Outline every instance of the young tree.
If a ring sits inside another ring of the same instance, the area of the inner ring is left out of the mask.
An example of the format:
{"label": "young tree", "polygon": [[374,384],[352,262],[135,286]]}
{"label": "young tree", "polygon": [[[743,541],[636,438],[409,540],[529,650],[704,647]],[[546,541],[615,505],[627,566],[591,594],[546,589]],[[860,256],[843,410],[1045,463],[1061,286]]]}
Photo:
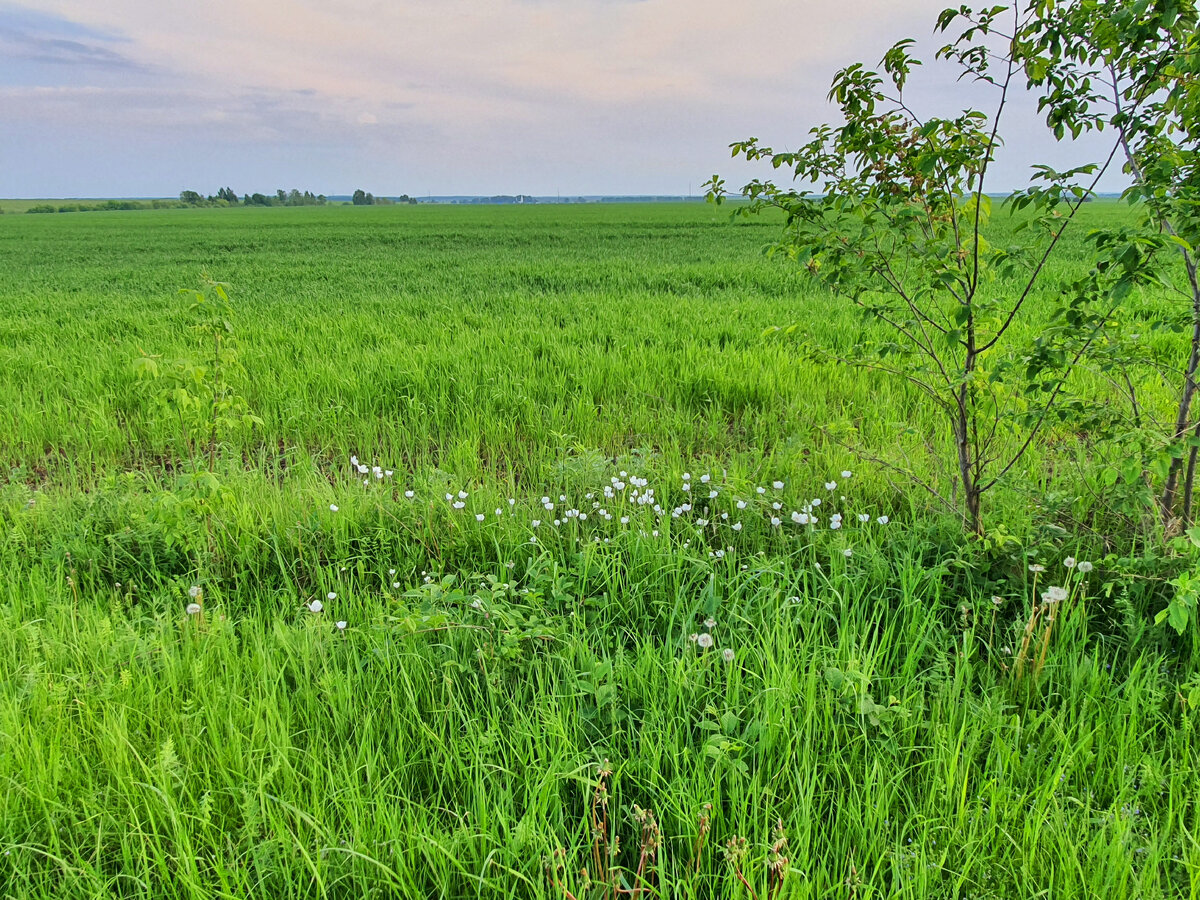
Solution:
{"label": "young tree", "polygon": [[[1060,288],[1059,317],[1029,329],[1030,298],[1045,287],[1048,260],[1120,149],[1115,141],[1106,159],[1061,172],[1038,165],[1030,187],[1013,195],[1007,204],[1024,215],[1023,245],[1003,248],[990,241],[989,177],[1013,93],[1023,86],[1027,34],[1038,18],[1037,9],[997,6],[975,11],[964,7],[943,12],[936,26],[942,32],[959,23],[963,29],[937,55],[959,66],[962,78],[990,86],[996,94],[990,114],[973,108],[947,117],[920,117],[907,102],[905,87],[919,61],[910,56],[911,39],[898,42],[882,59],[883,76],[857,63],[836,73],[829,96],[842,114],[843,124],[814,127],[810,141],[795,152],[777,152],[751,139],[732,145],[734,154],[789,170],[796,187],[755,179],[741,189],[749,202],[737,210],[748,215],[770,206],[784,211],[787,222],[774,248],[886,328],[891,336],[847,354],[826,349],[828,358],[893,374],[910,382],[945,414],[952,443],[958,503],[967,528],[979,534],[984,530],[982,497],[1017,465],[1041,429],[1056,416],[1072,368],[1087,356],[1108,324],[1128,285],[1148,277],[1137,261],[1093,270],[1084,278]],[[726,192],[723,180],[714,175],[709,194],[719,202]]]}
{"label": "young tree", "polygon": [[[1174,421],[1163,427],[1169,457],[1158,503],[1163,524],[1171,531],[1191,521],[1200,424],[1191,414],[1200,363],[1200,284],[1195,253],[1200,237],[1200,45],[1196,4],[1192,3],[1115,0],[1035,0],[1018,38],[1023,66],[1051,128],[1060,139],[1090,131],[1107,131],[1116,135],[1123,166],[1132,183],[1124,195],[1143,213],[1139,245],[1151,256],[1176,258],[1181,266],[1162,258],[1157,269],[1171,290],[1186,302],[1190,350],[1180,371]],[[1109,244],[1109,259],[1120,245]]]}

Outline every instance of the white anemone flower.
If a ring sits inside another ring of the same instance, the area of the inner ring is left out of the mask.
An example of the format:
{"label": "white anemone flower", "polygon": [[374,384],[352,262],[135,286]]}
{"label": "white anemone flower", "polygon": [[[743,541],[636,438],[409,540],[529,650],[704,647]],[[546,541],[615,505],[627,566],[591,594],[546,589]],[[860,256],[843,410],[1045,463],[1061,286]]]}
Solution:
{"label": "white anemone flower", "polygon": [[323,602],[316,598],[308,604],[307,607],[311,613],[320,613],[324,608]]}
{"label": "white anemone flower", "polygon": [[838,483],[834,481],[830,481],[825,483],[825,489],[831,492],[836,489]]}
{"label": "white anemone flower", "polygon": [[337,595],[336,593],[331,591],[327,593],[327,600],[332,601],[336,599]]}
{"label": "white anemone flower", "polygon": [[347,621],[343,620],[340,620],[335,623],[336,628],[340,631],[345,631],[348,625]]}
{"label": "white anemone flower", "polygon": [[338,512],[338,506],[334,504],[330,504],[329,508],[331,512]]}

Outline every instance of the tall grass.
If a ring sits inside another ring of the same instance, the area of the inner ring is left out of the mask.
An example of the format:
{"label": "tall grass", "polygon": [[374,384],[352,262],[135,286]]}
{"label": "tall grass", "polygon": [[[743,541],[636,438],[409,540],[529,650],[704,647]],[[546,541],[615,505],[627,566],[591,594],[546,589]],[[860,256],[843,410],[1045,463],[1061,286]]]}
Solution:
{"label": "tall grass", "polygon": [[[0,890],[10,897],[611,897],[597,855],[629,896],[768,897],[768,851],[778,822],[787,838],[783,897],[1191,897],[1200,894],[1194,695],[1200,684],[1189,645],[1166,643],[1146,624],[1157,581],[1115,572],[1096,533],[1057,530],[1053,540],[964,547],[955,521],[890,466],[938,480],[944,425],[903,386],[872,374],[816,365],[798,344],[763,341],[765,326],[795,322],[822,342],[862,340],[871,327],[758,253],[774,224],[732,224],[709,207],[600,207],[203,210],[0,218],[0,536]],[[222,443],[215,490],[188,478],[188,446],[131,373],[137,355],[197,353],[176,293],[204,272],[233,284],[247,399],[265,424]],[[1104,449],[1063,431],[1038,448],[992,514],[1012,532],[1062,523],[1037,505],[1096,486]],[[663,843],[640,878],[637,807],[654,811]],[[741,882],[720,849],[739,835],[749,842]],[[1041,596],[1049,585],[1069,588],[1047,631]],[[602,778],[610,812],[599,835],[591,818]],[[1164,297],[1139,298],[1145,316],[1172,317]],[[1183,338],[1164,330],[1151,338],[1165,359]],[[1170,404],[1166,385],[1145,383],[1148,406]],[[1068,553],[1097,563],[1090,573],[1062,566]],[[1075,243],[1061,273],[1087,264]],[[1094,222],[1125,213],[1097,203]],[[1110,390],[1080,375],[1079,390]],[[1035,652],[1021,660],[1026,627]]]}

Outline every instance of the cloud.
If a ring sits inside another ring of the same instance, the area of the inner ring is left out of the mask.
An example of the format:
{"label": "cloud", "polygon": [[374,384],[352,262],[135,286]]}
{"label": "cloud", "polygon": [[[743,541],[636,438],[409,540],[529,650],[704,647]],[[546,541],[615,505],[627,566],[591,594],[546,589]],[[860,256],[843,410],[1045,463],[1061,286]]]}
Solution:
{"label": "cloud", "polygon": [[[439,192],[591,192],[678,191],[718,170],[732,175],[727,143],[756,133],[775,146],[800,143],[810,126],[831,117],[824,95],[834,69],[860,59],[872,64],[895,39],[928,35],[945,0],[807,0],[596,0],[286,0],[210,0],[201,4],[163,3],[159,0],[45,0],[40,11],[0,5],[0,85],[8,123],[34,123],[79,147],[81,165],[97,170],[94,148],[120,135],[149,153],[162,153],[161,166],[203,170],[213,157],[212,142],[271,157],[289,171],[287,180],[332,193],[339,183],[363,183],[377,193],[411,191],[409,182],[376,184],[399,173]],[[52,182],[35,146],[0,148],[0,179]],[[934,78],[929,99],[957,105],[963,88]],[[179,130],[195,134],[195,148],[181,148],[174,139]],[[146,169],[119,160],[132,178]]]}
{"label": "cloud", "polygon": [[86,66],[116,69],[140,69],[140,65],[111,47],[126,40],[115,32],[90,27],[63,17],[19,7],[0,6],[0,55],[10,61],[15,60],[73,66]]}

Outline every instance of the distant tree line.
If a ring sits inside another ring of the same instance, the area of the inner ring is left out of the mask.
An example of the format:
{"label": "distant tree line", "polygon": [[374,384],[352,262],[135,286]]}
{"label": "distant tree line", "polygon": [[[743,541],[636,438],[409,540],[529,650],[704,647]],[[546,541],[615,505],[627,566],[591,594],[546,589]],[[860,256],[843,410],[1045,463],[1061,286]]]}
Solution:
{"label": "distant tree line", "polygon": [[36,214],[96,211],[162,209],[182,208],[187,205],[180,201],[168,200],[137,201],[133,200],[108,200],[103,202],[93,203],[82,203],[76,202],[61,204],[39,204],[26,209],[27,213]]}
{"label": "distant tree line", "polygon": [[[110,200],[93,203],[73,202],[61,204],[43,203],[28,208],[25,212],[37,214],[49,213],[118,210],[130,210],[243,206],[248,207],[267,207],[322,206],[328,203],[326,195],[293,189],[289,191],[278,189],[272,196],[259,193],[243,194],[241,198],[229,187],[222,187],[213,195],[206,196],[194,190],[181,190],[178,200]],[[391,205],[397,203],[416,204],[416,200],[405,193],[396,198],[377,197],[358,188],[352,196],[352,205]]]}
{"label": "distant tree line", "polygon": [[216,194],[205,197],[195,191],[187,190],[180,192],[180,201],[187,206],[202,207],[239,206],[312,206],[325,205],[327,201],[326,195],[293,189],[287,192],[279,188],[273,196],[260,193],[244,194],[240,200],[237,194],[229,187],[222,187]]}
{"label": "distant tree line", "polygon": [[408,204],[417,204],[416,199],[411,197],[407,194],[403,194],[396,198],[376,197],[371,192],[365,192],[361,189],[356,189],[353,194],[351,201],[353,205],[393,205],[397,203]]}

